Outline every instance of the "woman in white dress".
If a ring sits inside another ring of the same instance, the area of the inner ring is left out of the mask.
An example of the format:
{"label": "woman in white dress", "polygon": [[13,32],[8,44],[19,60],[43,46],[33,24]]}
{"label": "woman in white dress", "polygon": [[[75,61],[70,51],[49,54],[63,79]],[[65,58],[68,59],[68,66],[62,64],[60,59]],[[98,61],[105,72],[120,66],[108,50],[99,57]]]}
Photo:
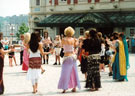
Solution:
{"label": "woman in white dress", "polygon": [[39,38],[40,38],[38,34],[39,33],[35,33],[35,32],[31,34],[31,38],[29,44],[28,43],[27,47],[29,50],[29,54],[30,52],[29,57],[29,68],[27,74],[27,79],[30,80],[31,80],[33,87],[33,93],[36,93],[37,91],[38,84],[38,80],[41,74],[41,68],[42,60],[40,54],[45,55],[48,53],[51,53],[49,52],[44,52],[43,49],[42,44],[38,42],[40,41]]}

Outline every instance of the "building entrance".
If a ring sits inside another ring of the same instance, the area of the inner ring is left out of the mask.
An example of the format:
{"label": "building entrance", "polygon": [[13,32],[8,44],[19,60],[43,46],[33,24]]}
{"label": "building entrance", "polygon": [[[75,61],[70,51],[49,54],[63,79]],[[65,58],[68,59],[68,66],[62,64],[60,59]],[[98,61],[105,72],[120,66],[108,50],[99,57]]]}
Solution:
{"label": "building entrance", "polygon": [[103,36],[106,36],[104,35],[109,36],[113,33],[113,28],[111,27],[107,28],[97,28],[97,31],[102,33]]}

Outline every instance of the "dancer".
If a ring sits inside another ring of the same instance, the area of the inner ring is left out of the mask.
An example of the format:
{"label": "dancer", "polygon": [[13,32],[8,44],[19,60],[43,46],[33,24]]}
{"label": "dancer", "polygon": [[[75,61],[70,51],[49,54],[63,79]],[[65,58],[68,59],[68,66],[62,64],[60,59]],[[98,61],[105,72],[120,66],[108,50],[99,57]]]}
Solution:
{"label": "dancer", "polygon": [[78,77],[77,66],[77,61],[74,55],[74,48],[76,47],[77,43],[76,39],[72,38],[72,36],[73,36],[75,32],[73,28],[71,27],[67,27],[64,31],[64,33],[66,37],[64,39],[63,37],[62,44],[62,45],[64,49],[64,55],[61,74],[60,79],[58,85],[58,89],[63,89],[63,92],[61,93],[65,93],[68,88],[72,88],[72,92],[76,92],[76,87],[78,86],[79,89],[80,87],[80,82]]}
{"label": "dancer", "polygon": [[116,52],[113,65],[113,79],[120,81],[124,81],[124,80],[128,81],[127,76],[127,70],[129,67],[129,61],[128,57],[129,59],[128,52],[128,46],[126,40],[126,39],[123,33],[120,33],[118,39],[115,44],[115,48]]}
{"label": "dancer", "polygon": [[88,42],[87,43],[88,45],[86,46],[88,46],[86,51],[88,51],[89,55],[87,59],[88,63],[87,68],[87,77],[86,84],[86,88],[90,88],[90,91],[97,91],[99,87],[100,89],[101,85],[100,74],[99,68],[100,60],[100,54],[99,54],[101,51],[101,40],[98,38],[96,29],[92,29],[89,31],[90,37],[90,38]]}
{"label": "dancer", "polygon": [[4,33],[0,32],[0,95],[4,93],[4,89],[3,78],[3,74],[4,60],[4,54],[11,52],[9,51],[11,50],[5,50],[7,51],[4,50],[3,45],[1,42],[1,41],[3,38],[3,34]]}
{"label": "dancer", "polygon": [[33,93],[36,93],[38,90],[38,81],[41,74],[41,68],[42,60],[40,54],[45,55],[51,53],[49,52],[44,53],[43,51],[43,48],[41,43],[38,42],[40,41],[39,38],[40,38],[38,34],[34,32],[34,33],[31,34],[31,38],[29,44],[27,45],[27,49],[28,48],[30,53],[29,58],[29,68],[27,74],[27,79],[32,81],[33,89]]}

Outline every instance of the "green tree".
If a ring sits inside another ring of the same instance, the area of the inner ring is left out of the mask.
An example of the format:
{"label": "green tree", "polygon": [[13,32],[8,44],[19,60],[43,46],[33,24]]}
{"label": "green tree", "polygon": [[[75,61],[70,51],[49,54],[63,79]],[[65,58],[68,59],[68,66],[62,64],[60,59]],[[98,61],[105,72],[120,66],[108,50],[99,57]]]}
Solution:
{"label": "green tree", "polygon": [[20,27],[19,28],[18,33],[16,33],[17,38],[19,41],[20,35],[21,34],[23,34],[28,32],[29,30],[28,25],[27,27],[25,23],[22,23]]}

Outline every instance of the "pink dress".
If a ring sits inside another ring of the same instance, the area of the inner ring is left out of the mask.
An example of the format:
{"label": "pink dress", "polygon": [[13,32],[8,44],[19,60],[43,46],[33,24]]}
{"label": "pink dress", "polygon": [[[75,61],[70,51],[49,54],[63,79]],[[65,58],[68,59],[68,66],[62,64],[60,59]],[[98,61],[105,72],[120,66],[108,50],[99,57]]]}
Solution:
{"label": "pink dress", "polygon": [[23,55],[23,59],[22,70],[27,71],[28,69],[29,60],[29,56],[28,52],[26,48],[24,48]]}

